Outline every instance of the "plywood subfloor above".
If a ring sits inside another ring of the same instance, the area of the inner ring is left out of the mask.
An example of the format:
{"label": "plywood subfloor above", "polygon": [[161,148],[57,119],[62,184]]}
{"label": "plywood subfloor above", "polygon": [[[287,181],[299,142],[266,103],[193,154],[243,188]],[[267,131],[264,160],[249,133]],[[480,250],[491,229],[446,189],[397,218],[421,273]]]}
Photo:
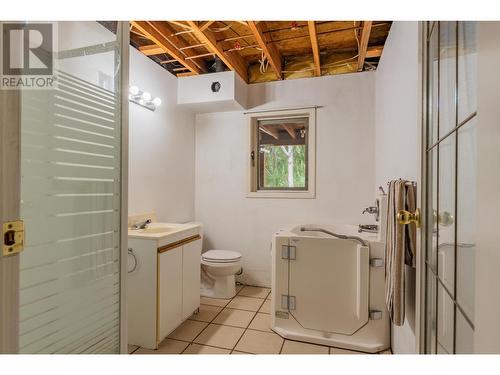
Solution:
{"label": "plywood subfloor above", "polygon": [[234,70],[246,83],[253,83],[287,79],[300,78],[375,70],[383,51],[384,44],[391,26],[392,21],[131,21],[130,38],[133,46],[173,74],[179,77],[228,70]]}

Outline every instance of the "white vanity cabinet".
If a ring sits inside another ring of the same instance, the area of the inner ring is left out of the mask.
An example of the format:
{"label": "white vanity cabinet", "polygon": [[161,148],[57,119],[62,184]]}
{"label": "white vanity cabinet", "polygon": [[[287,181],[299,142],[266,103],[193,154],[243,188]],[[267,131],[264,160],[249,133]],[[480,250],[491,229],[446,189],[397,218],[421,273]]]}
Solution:
{"label": "white vanity cabinet", "polygon": [[128,314],[128,344],[156,350],[159,343],[193,313],[200,306],[200,264],[202,241],[199,226],[176,236],[169,235],[164,238],[131,237],[129,232],[129,246],[134,254],[129,256],[129,270],[133,268],[134,263],[133,256],[137,259],[137,265],[135,270],[128,274],[127,294]]}

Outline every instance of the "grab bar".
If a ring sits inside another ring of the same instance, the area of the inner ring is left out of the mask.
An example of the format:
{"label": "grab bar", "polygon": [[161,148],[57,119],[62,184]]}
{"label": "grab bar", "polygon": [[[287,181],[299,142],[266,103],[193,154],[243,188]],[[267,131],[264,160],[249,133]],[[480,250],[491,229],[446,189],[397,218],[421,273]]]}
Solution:
{"label": "grab bar", "polygon": [[368,245],[365,240],[357,236],[351,236],[339,234],[320,228],[314,228],[316,227],[310,228],[302,227],[301,226],[300,231],[313,231],[320,232],[331,235],[332,236],[341,239],[350,240],[354,240],[359,242],[364,246],[368,246]]}

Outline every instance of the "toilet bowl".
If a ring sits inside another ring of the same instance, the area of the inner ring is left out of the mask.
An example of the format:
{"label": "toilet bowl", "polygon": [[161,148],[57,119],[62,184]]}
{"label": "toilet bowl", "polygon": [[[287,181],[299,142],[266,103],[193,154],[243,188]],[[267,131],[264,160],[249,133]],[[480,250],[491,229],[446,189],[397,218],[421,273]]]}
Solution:
{"label": "toilet bowl", "polygon": [[235,282],[235,275],[241,271],[241,254],[235,251],[219,250],[210,250],[202,254],[201,261],[202,274],[201,293],[202,296],[214,298],[230,298],[234,297],[236,293]]}

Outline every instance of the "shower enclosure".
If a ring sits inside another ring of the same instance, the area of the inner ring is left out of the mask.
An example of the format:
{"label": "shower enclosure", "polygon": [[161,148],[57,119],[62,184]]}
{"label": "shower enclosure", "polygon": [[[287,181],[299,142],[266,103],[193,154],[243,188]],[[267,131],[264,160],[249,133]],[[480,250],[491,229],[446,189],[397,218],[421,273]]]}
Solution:
{"label": "shower enclosure", "polygon": [[[22,220],[24,224],[24,250],[18,254],[3,256],[0,263],[2,289],[0,299],[3,303],[0,325],[0,352],[23,353],[117,353],[126,351],[126,339],[123,327],[123,284],[126,241],[123,218],[126,213],[126,157],[121,157],[127,148],[127,102],[124,98],[128,91],[128,24],[121,22],[50,22],[52,44],[43,53],[52,54],[54,86],[42,88],[25,88],[1,92],[2,117],[2,180],[10,182],[0,195],[5,203],[7,194],[11,196],[10,206],[2,205],[0,215],[3,222]],[[31,37],[32,22],[13,26]],[[48,34],[43,34],[44,44]]]}

